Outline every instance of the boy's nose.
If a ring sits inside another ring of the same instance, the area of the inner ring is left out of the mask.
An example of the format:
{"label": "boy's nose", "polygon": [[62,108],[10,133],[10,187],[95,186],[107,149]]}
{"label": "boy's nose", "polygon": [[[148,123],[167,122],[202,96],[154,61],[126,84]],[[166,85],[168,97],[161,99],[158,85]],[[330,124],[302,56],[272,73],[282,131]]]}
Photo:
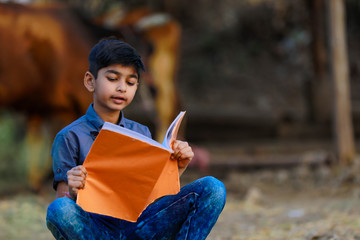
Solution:
{"label": "boy's nose", "polygon": [[126,91],[126,84],[120,83],[119,83],[116,90],[122,92]]}

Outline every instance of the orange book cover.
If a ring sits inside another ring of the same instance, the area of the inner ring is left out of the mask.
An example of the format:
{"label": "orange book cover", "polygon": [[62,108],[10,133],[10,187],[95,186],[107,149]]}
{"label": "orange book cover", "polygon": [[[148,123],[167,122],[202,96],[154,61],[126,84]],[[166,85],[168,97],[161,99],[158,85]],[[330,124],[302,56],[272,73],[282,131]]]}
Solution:
{"label": "orange book cover", "polygon": [[155,200],[160,197],[167,195],[177,194],[180,189],[177,161],[170,160],[170,156],[172,152],[171,146],[176,137],[185,112],[181,112],[170,126],[164,138],[163,145],[143,135],[138,133],[111,123],[105,122],[99,134],[95,140],[83,164],[88,173],[85,189],[79,191],[77,198],[77,203],[86,211],[114,217],[125,220],[135,222],[146,207]]}

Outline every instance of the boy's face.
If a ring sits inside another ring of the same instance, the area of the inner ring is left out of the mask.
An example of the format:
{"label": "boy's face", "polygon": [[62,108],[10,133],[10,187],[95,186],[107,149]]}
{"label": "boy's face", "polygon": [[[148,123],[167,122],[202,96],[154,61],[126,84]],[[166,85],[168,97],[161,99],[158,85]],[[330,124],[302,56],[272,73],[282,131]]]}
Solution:
{"label": "boy's face", "polygon": [[[98,71],[98,75],[96,79],[94,79],[92,73],[87,72],[85,76],[85,85],[89,91],[93,93],[94,108],[96,112],[101,113],[109,113],[109,114],[121,111],[122,110],[131,103],[135,95],[139,82],[138,75],[134,67],[130,66],[124,66],[120,64],[114,64],[107,67],[103,68]],[[91,78],[91,75],[93,79],[87,79],[87,77]]]}

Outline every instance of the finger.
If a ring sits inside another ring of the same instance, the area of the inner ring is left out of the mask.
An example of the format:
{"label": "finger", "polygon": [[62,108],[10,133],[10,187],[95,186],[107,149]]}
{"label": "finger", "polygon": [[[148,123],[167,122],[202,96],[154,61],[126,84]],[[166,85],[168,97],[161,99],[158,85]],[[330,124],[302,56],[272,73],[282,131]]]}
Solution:
{"label": "finger", "polygon": [[187,147],[188,147],[188,146],[187,142],[178,141],[176,145],[174,147],[174,152],[175,158],[178,158],[181,151]]}
{"label": "finger", "polygon": [[174,160],[177,159],[177,154],[179,151],[179,145],[181,141],[177,140],[175,140],[172,147],[173,152],[170,157],[170,158]]}
{"label": "finger", "polygon": [[173,153],[173,158],[174,160],[178,160],[180,155],[182,154],[178,151]]}
{"label": "finger", "polygon": [[188,143],[183,141],[178,141],[177,148],[182,149],[188,146]]}
{"label": "finger", "polygon": [[67,174],[68,178],[70,175],[77,176],[81,176],[85,178],[86,176],[86,172],[85,174],[82,170],[78,169],[72,169],[68,171]]}
{"label": "finger", "polygon": [[188,149],[187,149],[181,152],[180,160],[181,159],[187,159],[191,160],[194,156],[194,154],[192,150],[190,149],[192,148]]}
{"label": "finger", "polygon": [[184,142],[179,140],[175,140],[173,146],[173,150],[175,151],[176,149],[180,149],[187,145],[187,142]]}
{"label": "finger", "polygon": [[83,165],[79,165],[79,167],[82,172],[86,177],[87,175],[87,171],[85,167]]}
{"label": "finger", "polygon": [[175,147],[181,143],[183,141],[178,140],[174,140],[173,145],[173,147]]}
{"label": "finger", "polygon": [[171,154],[170,159],[175,160],[179,160],[179,158],[181,155],[181,153],[177,152],[175,152]]}
{"label": "finger", "polygon": [[186,161],[190,162],[192,160],[193,156],[191,153],[186,153],[182,155],[176,160],[181,161]]}
{"label": "finger", "polygon": [[76,166],[69,170],[70,171],[80,171],[84,173],[85,174],[87,174],[86,168],[82,165],[77,165],[79,166]]}
{"label": "finger", "polygon": [[192,150],[190,146],[186,143],[179,145],[179,151],[176,153],[175,158],[178,159],[185,159],[188,154],[192,152]]}
{"label": "finger", "polygon": [[68,178],[68,181],[85,181],[85,177],[81,176],[70,175]]}
{"label": "finger", "polygon": [[69,188],[74,189],[74,188],[79,189],[83,189],[85,185],[85,181],[69,181],[68,184],[69,184]]}
{"label": "finger", "polygon": [[72,169],[79,171],[81,171],[86,177],[87,173],[86,168],[82,165],[79,165],[74,168]]}
{"label": "finger", "polygon": [[72,176],[68,178],[69,185],[70,183],[79,182],[85,182],[86,181],[85,178],[76,176]]}

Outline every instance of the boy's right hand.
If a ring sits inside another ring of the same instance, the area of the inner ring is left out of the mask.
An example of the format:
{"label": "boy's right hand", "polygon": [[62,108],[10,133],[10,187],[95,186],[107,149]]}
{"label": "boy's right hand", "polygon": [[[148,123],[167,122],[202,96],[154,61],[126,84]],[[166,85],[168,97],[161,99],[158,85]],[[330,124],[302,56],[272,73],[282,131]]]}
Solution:
{"label": "boy's right hand", "polygon": [[81,165],[80,165],[73,168],[67,172],[68,183],[69,193],[70,197],[75,200],[77,196],[79,190],[85,188],[85,185],[87,173],[86,168]]}

